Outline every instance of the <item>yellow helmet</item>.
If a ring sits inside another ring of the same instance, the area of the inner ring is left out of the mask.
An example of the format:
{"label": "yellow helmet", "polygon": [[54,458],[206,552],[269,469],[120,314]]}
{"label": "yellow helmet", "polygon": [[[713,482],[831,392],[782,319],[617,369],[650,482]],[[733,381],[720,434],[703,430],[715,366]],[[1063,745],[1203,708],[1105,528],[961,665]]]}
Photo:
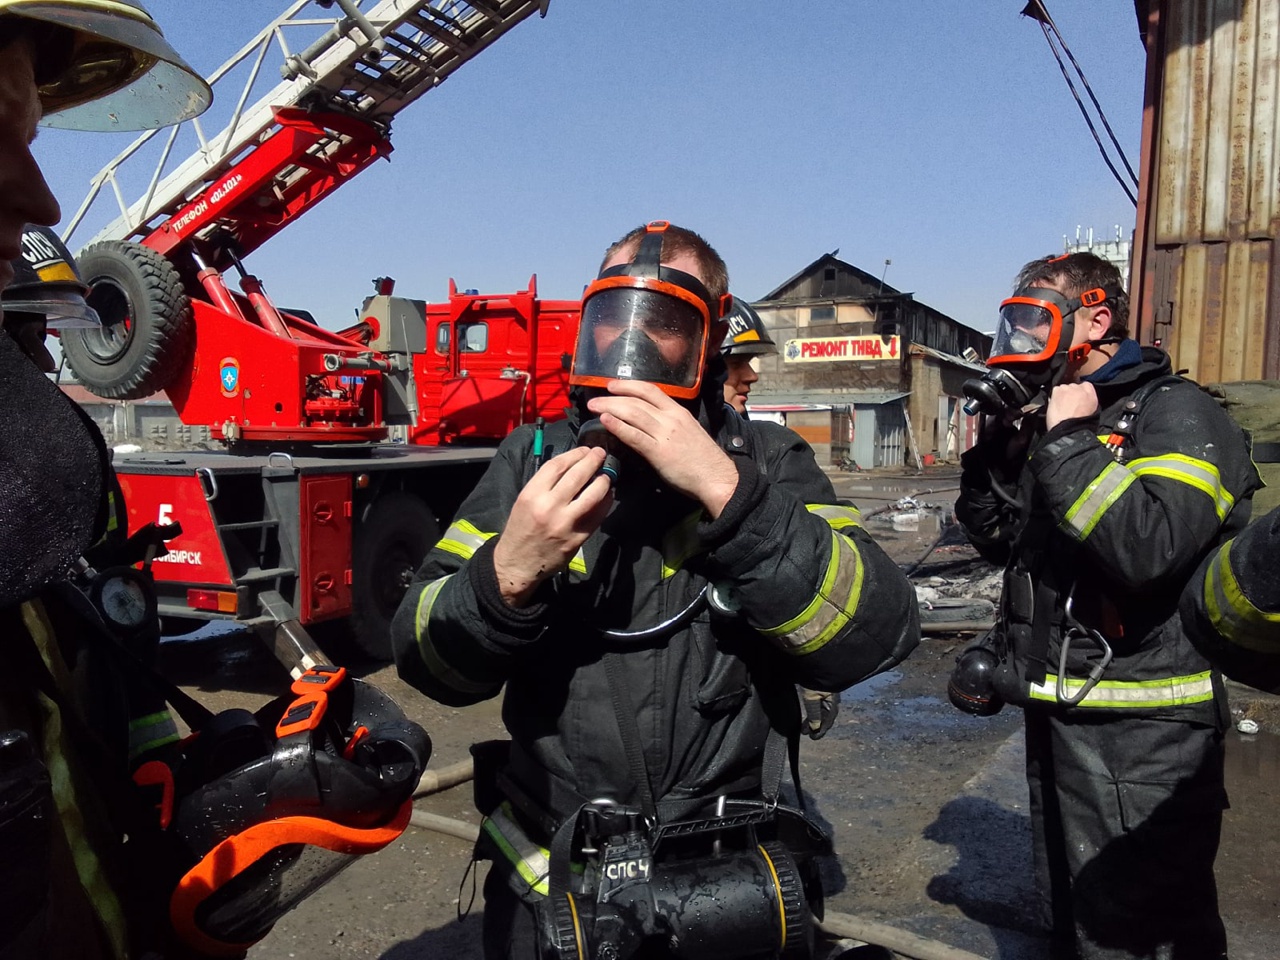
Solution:
{"label": "yellow helmet", "polygon": [[136,131],[171,125],[198,115],[208,108],[213,96],[210,87],[174,50],[149,12],[137,0],[0,0],[0,39],[5,35],[5,20],[11,17],[26,19],[35,51],[38,90],[43,110],[42,125],[62,129],[108,131]]}

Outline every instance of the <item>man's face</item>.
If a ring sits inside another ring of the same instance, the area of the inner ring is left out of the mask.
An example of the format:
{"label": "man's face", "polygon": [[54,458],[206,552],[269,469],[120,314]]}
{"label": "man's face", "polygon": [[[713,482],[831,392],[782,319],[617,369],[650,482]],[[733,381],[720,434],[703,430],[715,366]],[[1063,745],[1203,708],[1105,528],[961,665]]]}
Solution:
{"label": "man's face", "polygon": [[60,219],[60,210],[30,149],[41,114],[30,51],[25,41],[0,48],[0,290],[8,285],[13,276],[10,261],[20,256],[22,231],[27,223],[52,226]]}
{"label": "man's face", "polygon": [[[646,328],[645,333],[653,340],[664,360],[675,368],[680,366],[685,360],[690,347],[688,338],[674,330]],[[680,253],[672,259],[662,261],[662,265],[679,270],[697,278],[700,282],[705,283],[697,258],[687,253]],[[603,356],[613,342],[620,334],[623,328],[598,325],[593,332],[598,355]],[[613,266],[629,263],[634,259],[639,248],[637,244],[620,249],[603,264],[601,272]]]}
{"label": "man's face", "polygon": [[746,356],[730,356],[725,357],[727,372],[727,378],[724,385],[724,398],[738,413],[745,413],[751,386],[760,379],[752,366],[751,358]]}

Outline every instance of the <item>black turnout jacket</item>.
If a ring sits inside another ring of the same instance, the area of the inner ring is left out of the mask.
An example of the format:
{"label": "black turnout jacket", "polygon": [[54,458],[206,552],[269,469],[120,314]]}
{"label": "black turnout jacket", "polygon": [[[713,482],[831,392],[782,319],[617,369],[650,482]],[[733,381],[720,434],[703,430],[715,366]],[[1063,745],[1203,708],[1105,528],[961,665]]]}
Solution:
{"label": "black turnout jacket", "polygon": [[[720,794],[759,796],[764,748],[770,730],[799,720],[794,685],[835,692],[897,664],[919,643],[915,594],[902,572],[861,528],[857,509],[839,503],[807,444],[793,432],[774,424],[745,421],[727,408],[710,430],[739,468],[738,488],[720,517],[709,521],[698,504],[647,479],[625,476],[615,508],[561,575],[542,585],[529,607],[512,609],[499,594],[491,554],[518,493],[535,471],[534,427],[520,427],[502,443],[489,469],[422,566],[393,623],[393,639],[400,675],[437,701],[460,706],[496,696],[505,684],[504,721],[512,739],[509,777],[563,819],[582,798],[608,797],[620,803],[639,803],[601,655],[618,652],[654,796],[662,815],[682,816]],[[569,420],[546,428],[547,454],[564,452],[574,444],[575,429]],[[717,586],[717,603],[698,607],[687,623],[678,618],[710,583]],[[611,639],[602,631],[643,631],[674,618],[678,623],[647,638]]]}
{"label": "black turnout jacket", "polygon": [[[1101,414],[1067,421],[1035,438],[1012,486],[1020,503],[1010,504],[991,483],[992,464],[1000,474],[999,454],[983,442],[964,455],[961,494],[955,509],[972,542],[989,560],[1006,566],[1001,621],[1002,664],[996,678],[999,691],[1010,702],[1097,715],[1112,713],[1223,722],[1224,697],[1220,679],[1190,642],[1177,608],[1184,587],[1205,555],[1248,523],[1252,493],[1260,484],[1245,434],[1215,401],[1190,381],[1172,376],[1167,354],[1144,347],[1141,362],[1096,385]],[[1100,662],[1103,652],[1088,631],[1098,631],[1112,648],[1114,658],[1097,686],[1075,707],[1064,707],[1057,694],[1062,639],[1070,638],[1064,685],[1068,699],[1080,693],[1091,667]],[[1107,447],[1129,402],[1139,403],[1131,430],[1115,452]],[[1065,612],[1070,597],[1072,618]]]}

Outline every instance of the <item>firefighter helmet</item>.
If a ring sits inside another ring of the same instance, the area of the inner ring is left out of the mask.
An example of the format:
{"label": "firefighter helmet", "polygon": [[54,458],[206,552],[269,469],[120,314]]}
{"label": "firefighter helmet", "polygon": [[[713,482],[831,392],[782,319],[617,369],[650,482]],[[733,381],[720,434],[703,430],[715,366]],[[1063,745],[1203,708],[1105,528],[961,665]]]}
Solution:
{"label": "firefighter helmet", "polygon": [[44,116],[41,125],[64,129],[110,131],[138,131],[170,125],[197,116],[209,106],[213,96],[209,86],[166,41],[159,26],[138,0],[0,0],[0,19],[13,17],[27,20],[34,46],[37,85]]}
{"label": "firefighter helmet", "polygon": [[1,304],[6,325],[10,325],[19,317],[43,320],[48,330],[98,326],[100,321],[97,313],[85,300],[90,288],[82,280],[75,260],[53,230],[43,226],[29,225],[24,228],[21,241],[22,255],[10,262],[14,272],[14,280],[3,289]]}
{"label": "firefighter helmet", "polygon": [[733,301],[733,306],[726,318],[729,322],[729,328],[721,347],[721,352],[726,356],[763,356],[777,354],[777,348],[759,315],[745,300],[735,297]]}

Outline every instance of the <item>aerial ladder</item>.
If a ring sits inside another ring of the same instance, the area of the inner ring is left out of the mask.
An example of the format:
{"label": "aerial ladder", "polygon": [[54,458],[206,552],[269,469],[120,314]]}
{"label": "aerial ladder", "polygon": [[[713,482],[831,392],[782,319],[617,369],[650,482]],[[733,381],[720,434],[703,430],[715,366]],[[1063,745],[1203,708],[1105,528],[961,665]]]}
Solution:
{"label": "aerial ladder", "polygon": [[[578,303],[538,299],[534,277],[524,291],[493,295],[450,287],[448,299],[435,304],[394,295],[394,280],[379,278],[349,329],[324,329],[304,310],[278,308],[242,264],[253,251],[378,159],[390,156],[393,118],[533,13],[546,14],[547,0],[296,0],[210,77],[225,126],[210,134],[199,119],[140,136],[98,174],[67,228],[66,238],[98,228],[78,259],[103,327],[63,335],[62,350],[78,379],[98,396],[129,401],[164,390],[185,425],[207,425],[220,450],[125,454],[115,458],[132,528],[180,521],[182,532],[152,567],[166,633],[181,633],[208,620],[230,620],[259,632],[284,663],[305,667],[315,655],[307,631],[326,621],[344,621],[365,652],[386,658],[390,619],[423,557],[490,462],[497,443],[521,423],[559,418],[567,404],[566,353],[577,330]],[[224,278],[239,274],[238,290]]]}
{"label": "aerial ladder", "polygon": [[[408,374],[409,361],[374,321],[338,333],[322,328],[306,315],[280,311],[242,264],[245,257],[372,163],[392,153],[391,128],[394,117],[535,12],[545,16],[548,0],[389,0],[361,5],[357,0],[296,0],[210,77],[217,103],[233,105],[225,127],[210,135],[197,117],[173,128],[144,133],[100,172],[64,233],[68,242],[109,196],[119,210],[93,237],[82,264],[95,284],[103,329],[65,337],[62,346],[73,371],[91,391],[110,399],[132,399],[165,389],[185,424],[209,424],[215,437],[230,441],[368,441],[386,437],[383,378]],[[267,80],[269,57],[279,62],[280,81],[251,101]],[[315,39],[296,53],[289,42],[299,34]],[[175,161],[176,146],[191,140],[195,150]],[[239,291],[233,291],[223,277],[233,271],[240,274]],[[149,175],[137,176],[142,164],[154,164]]]}

